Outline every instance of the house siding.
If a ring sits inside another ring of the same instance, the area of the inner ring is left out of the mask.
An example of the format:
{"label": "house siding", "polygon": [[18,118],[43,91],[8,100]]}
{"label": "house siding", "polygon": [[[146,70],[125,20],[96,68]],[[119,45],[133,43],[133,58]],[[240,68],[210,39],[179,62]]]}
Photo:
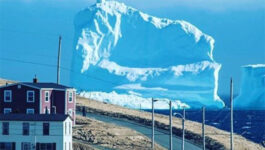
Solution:
{"label": "house siding", "polygon": [[[27,142],[32,143],[33,146],[36,143],[56,143],[56,150],[63,150],[65,149],[64,144],[65,143],[72,145],[72,132],[65,132],[65,124],[68,124],[72,122],[68,117],[65,121],[55,122],[47,122],[50,123],[50,134],[48,135],[43,135],[43,121],[0,121],[0,128],[2,128],[2,122],[9,122],[9,135],[2,135],[2,133],[0,133],[0,142],[15,142],[16,144],[16,150],[21,150],[21,143],[23,142]],[[30,128],[29,135],[26,136],[22,134],[23,130],[22,125],[24,122],[28,122],[30,124]],[[69,131],[69,126],[67,128]]]}
{"label": "house siding", "polygon": [[[12,113],[26,113],[27,108],[31,108],[34,109],[35,113],[39,113],[39,93],[40,95],[39,89],[37,89],[29,87],[22,85],[20,85],[21,87],[19,90],[18,85],[12,85],[14,86],[9,86],[2,88],[0,88],[0,113],[3,113],[4,108],[10,108],[12,109]],[[4,91],[6,90],[11,90],[12,92],[12,102],[4,102]],[[34,91],[34,95],[35,101],[33,102],[27,102],[27,91],[29,90]]]}
{"label": "house siding", "polygon": [[[72,109],[72,112],[71,117],[73,118],[73,122],[75,125],[75,119],[76,115],[75,108],[76,98],[76,94],[75,90],[67,90],[66,93],[66,104],[67,112],[65,113],[69,113],[69,110]],[[69,102],[69,93],[72,92],[73,94],[72,102]]]}
{"label": "house siding", "polygon": [[[44,114],[46,109],[46,108],[50,110],[51,113],[51,104],[53,92],[53,90],[41,90],[41,113]],[[49,92],[49,101],[47,101],[45,100],[46,96],[46,92]]]}

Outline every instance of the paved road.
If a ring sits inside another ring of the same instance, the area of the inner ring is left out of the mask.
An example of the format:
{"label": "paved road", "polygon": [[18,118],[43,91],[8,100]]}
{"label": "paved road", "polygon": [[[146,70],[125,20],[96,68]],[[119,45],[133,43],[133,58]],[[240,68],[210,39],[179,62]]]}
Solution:
{"label": "paved road", "polygon": [[[152,134],[151,127],[140,124],[130,121],[122,119],[115,118],[103,115],[100,115],[91,113],[87,113],[86,115],[87,117],[102,121],[108,123],[110,123],[125,127],[130,128],[143,134],[151,138]],[[155,129],[155,142],[166,148],[169,148],[169,131],[159,129]],[[181,148],[182,140],[178,137],[173,136],[173,149],[176,150],[180,150]],[[185,142],[185,150],[201,150],[201,148],[188,142]],[[80,112],[79,114],[81,114]],[[150,146],[151,148],[151,145]]]}

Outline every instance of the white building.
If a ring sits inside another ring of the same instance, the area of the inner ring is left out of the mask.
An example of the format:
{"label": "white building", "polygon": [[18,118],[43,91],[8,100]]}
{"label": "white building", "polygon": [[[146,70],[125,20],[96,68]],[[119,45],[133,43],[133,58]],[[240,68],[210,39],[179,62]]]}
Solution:
{"label": "white building", "polygon": [[55,114],[31,114],[33,115],[25,114],[0,114],[0,150],[72,150],[72,122],[71,118],[67,115]]}

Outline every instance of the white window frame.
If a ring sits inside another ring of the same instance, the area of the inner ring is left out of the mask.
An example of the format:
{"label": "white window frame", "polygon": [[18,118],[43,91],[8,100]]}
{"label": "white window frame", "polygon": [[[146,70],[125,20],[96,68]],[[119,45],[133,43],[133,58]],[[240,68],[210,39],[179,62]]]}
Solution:
{"label": "white window frame", "polygon": [[[68,100],[69,103],[73,103],[73,91],[69,91]],[[72,100],[70,102],[70,96]],[[71,97],[70,95],[71,93]]]}
{"label": "white window frame", "polygon": [[[4,90],[4,102],[12,102],[12,90]],[[7,95],[5,94],[10,93],[10,100],[7,100],[6,97]]]}
{"label": "white window frame", "polygon": [[[35,109],[31,108],[27,108],[26,113],[27,114],[35,114]],[[32,111],[33,109],[33,113],[29,113],[29,111]]]}
{"label": "white window frame", "polygon": [[[27,93],[27,102],[30,103],[34,103],[35,101],[35,91],[31,90],[28,90]],[[31,93],[33,93],[33,101],[29,101],[29,93],[33,92]]]}
{"label": "white window frame", "polygon": [[[10,108],[4,108],[4,109],[3,113],[6,114],[12,113],[12,109]],[[8,113],[5,111],[10,111]]]}
{"label": "white window frame", "polygon": [[[50,92],[48,91],[43,92],[45,93],[44,99],[45,97],[44,101],[47,102],[51,101],[50,100]],[[48,97],[48,101],[46,99],[46,97]],[[48,96],[45,94],[48,93]]]}

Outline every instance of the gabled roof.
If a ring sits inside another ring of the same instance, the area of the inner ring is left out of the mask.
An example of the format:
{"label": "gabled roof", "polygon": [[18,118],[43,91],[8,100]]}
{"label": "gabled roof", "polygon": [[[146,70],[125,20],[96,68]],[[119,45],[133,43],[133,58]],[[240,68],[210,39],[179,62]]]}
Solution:
{"label": "gabled roof", "polygon": [[2,86],[0,86],[0,88],[3,88],[16,85],[20,84],[26,86],[39,89],[44,88],[50,88],[56,90],[60,90],[73,89],[73,87],[69,87],[64,85],[53,83],[49,83],[41,82],[37,83],[29,82],[20,82],[18,83],[9,84]]}
{"label": "gabled roof", "polygon": [[39,82],[41,83],[26,82],[21,82],[21,84],[26,85],[33,87],[40,88],[50,88],[64,90],[70,88],[72,87],[65,86],[60,84],[52,83],[45,83]]}
{"label": "gabled roof", "polygon": [[0,114],[0,121],[64,121],[69,117],[68,115],[58,114]]}

